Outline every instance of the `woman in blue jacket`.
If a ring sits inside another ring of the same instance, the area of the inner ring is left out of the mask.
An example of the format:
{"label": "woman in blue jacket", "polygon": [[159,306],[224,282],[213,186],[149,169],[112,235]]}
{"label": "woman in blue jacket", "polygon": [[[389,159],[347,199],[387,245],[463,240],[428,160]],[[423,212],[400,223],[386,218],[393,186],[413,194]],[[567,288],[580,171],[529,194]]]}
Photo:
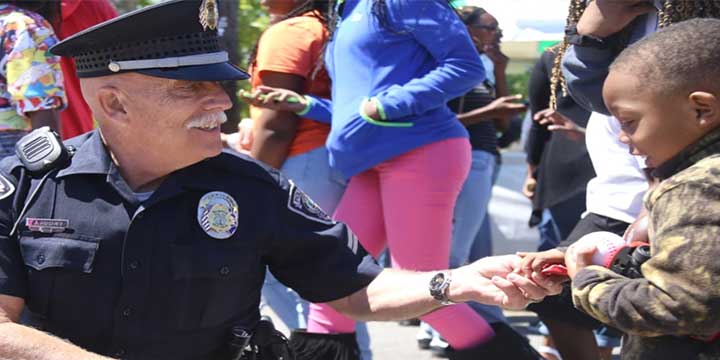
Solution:
{"label": "woman in blue jacket", "polygon": [[[453,209],[458,194],[469,170],[471,149],[466,130],[446,104],[449,100],[464,94],[486,77],[482,63],[463,23],[446,0],[340,0],[337,6],[337,20],[325,52],[325,63],[332,80],[332,102],[326,99],[300,95],[281,89],[262,87],[254,94],[256,104],[277,109],[296,111],[303,116],[332,123],[327,143],[331,165],[350,179],[346,192],[333,217],[348,224],[357,234],[361,244],[375,257],[388,245],[394,267],[412,270],[431,270],[448,266]],[[493,337],[493,331],[486,321],[465,304],[445,307],[423,317],[456,349],[452,356],[459,359],[489,355],[490,346],[482,346]],[[292,342],[299,353],[307,353],[314,359],[353,358],[351,354],[320,356],[316,350],[329,347],[328,338],[316,334],[341,334],[354,332],[354,322],[334,311],[331,303],[311,305],[308,325],[308,334],[295,335]],[[332,345],[341,348],[354,346],[346,342]]]}

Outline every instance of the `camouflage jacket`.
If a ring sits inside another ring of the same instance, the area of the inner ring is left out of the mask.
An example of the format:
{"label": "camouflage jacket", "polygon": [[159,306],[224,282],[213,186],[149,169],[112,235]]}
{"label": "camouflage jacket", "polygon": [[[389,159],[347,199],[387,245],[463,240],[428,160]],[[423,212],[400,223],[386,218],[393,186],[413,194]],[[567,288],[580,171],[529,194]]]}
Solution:
{"label": "camouflage jacket", "polygon": [[690,336],[708,338],[720,331],[720,130],[715,130],[657,169],[655,174],[664,180],[654,189],[646,194],[645,203],[649,216],[649,235],[652,257],[640,267],[645,278],[629,279],[598,266],[590,266],[580,271],[572,282],[573,301],[577,307],[599,320],[623,331],[628,335],[625,339],[622,352],[622,359],[720,359],[720,340],[710,343],[696,340]]}

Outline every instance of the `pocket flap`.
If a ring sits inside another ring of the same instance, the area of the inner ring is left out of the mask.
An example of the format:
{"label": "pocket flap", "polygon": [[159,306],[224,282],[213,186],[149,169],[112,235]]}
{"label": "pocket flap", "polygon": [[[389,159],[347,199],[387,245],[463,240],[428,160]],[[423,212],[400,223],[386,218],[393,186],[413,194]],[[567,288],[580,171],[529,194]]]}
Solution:
{"label": "pocket flap", "polygon": [[247,270],[249,258],[248,250],[243,248],[200,248],[192,246],[184,246],[176,245],[172,247],[171,254],[172,275],[174,280],[197,278],[236,278],[243,275],[243,272]]}
{"label": "pocket flap", "polygon": [[63,268],[81,271],[85,273],[91,273],[95,256],[99,247],[98,239],[89,239],[54,237],[20,237],[20,249],[25,264],[30,267],[36,270],[41,270],[49,268]]}

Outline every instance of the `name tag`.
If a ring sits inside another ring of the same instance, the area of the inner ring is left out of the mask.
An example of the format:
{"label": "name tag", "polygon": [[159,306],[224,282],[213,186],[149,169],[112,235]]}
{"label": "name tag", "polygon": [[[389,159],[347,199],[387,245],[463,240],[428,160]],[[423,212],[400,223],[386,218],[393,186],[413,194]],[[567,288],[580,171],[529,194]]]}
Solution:
{"label": "name tag", "polygon": [[65,219],[47,219],[31,218],[27,218],[25,223],[27,228],[31,231],[36,232],[49,233],[53,233],[64,232],[69,226],[69,220]]}

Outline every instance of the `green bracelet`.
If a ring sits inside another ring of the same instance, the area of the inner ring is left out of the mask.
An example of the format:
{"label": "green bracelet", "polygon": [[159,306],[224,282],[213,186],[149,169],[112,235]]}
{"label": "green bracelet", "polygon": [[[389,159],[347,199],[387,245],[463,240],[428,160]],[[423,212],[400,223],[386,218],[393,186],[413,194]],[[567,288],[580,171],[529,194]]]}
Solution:
{"label": "green bracelet", "polygon": [[[239,96],[250,99],[251,97],[252,99],[252,94],[249,92],[241,89],[238,93]],[[299,99],[293,96],[285,99],[284,102],[291,103],[299,103],[300,101]],[[262,94],[258,96],[259,101],[260,100],[264,100],[266,96]],[[280,102],[276,100],[275,100],[275,102]]]}
{"label": "green bracelet", "polygon": [[[370,123],[378,126],[391,127],[411,127],[415,125],[411,122],[392,122],[386,121],[386,117],[384,109],[382,105],[376,98],[369,99],[365,98],[360,104],[359,111],[359,115],[366,121]],[[370,117],[365,113],[364,108],[364,104],[369,101],[373,101],[375,104],[382,120],[376,120]]]}
{"label": "green bracelet", "polygon": [[[313,104],[313,100],[311,97],[305,96],[304,97],[306,103],[305,108],[295,113],[299,116],[305,116],[311,109]],[[297,99],[294,100],[298,100],[297,102],[299,102],[300,101]]]}

